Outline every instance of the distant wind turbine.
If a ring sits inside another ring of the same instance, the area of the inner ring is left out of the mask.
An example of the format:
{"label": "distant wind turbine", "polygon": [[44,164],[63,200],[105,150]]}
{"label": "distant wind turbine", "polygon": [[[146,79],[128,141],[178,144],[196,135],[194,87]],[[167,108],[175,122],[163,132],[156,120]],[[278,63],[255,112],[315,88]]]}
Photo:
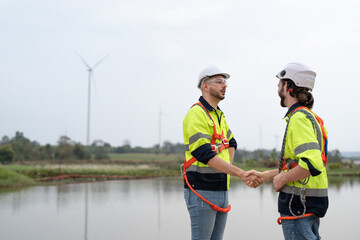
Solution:
{"label": "distant wind turbine", "polygon": [[159,106],[159,114],[158,112],[159,116],[159,149],[161,146],[161,127],[162,123],[161,122],[161,117],[164,116],[170,116],[168,115],[163,113],[161,109],[161,106]]}
{"label": "distant wind turbine", "polygon": [[108,55],[103,58],[99,61],[92,67],[82,58],[80,54],[75,51],[75,52],[85,65],[87,67],[88,75],[88,104],[87,123],[87,128],[86,145],[89,146],[90,144],[90,113],[91,87],[91,79],[93,79],[95,85],[95,80],[93,70],[102,62],[108,57]]}

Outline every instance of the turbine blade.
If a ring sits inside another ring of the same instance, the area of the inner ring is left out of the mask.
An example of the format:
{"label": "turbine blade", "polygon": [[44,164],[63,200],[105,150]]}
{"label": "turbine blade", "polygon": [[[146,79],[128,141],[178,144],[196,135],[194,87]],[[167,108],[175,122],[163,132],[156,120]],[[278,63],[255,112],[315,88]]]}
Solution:
{"label": "turbine blade", "polygon": [[106,56],[99,61],[94,65],[92,69],[94,69],[102,62],[110,55],[108,55]]}
{"label": "turbine blade", "polygon": [[81,56],[77,51],[74,51],[82,61],[88,68],[88,69],[92,69],[91,68],[87,63]]}

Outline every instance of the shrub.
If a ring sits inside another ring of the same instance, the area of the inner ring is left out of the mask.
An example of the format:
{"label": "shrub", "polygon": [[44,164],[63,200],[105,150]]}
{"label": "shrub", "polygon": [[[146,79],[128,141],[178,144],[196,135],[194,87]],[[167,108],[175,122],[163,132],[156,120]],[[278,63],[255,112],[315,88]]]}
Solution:
{"label": "shrub", "polygon": [[1,164],[5,164],[13,162],[15,158],[15,153],[11,146],[12,145],[0,145],[0,162]]}
{"label": "shrub", "polygon": [[340,162],[336,162],[334,163],[328,163],[327,166],[330,170],[333,169],[338,169],[342,167],[342,164]]}

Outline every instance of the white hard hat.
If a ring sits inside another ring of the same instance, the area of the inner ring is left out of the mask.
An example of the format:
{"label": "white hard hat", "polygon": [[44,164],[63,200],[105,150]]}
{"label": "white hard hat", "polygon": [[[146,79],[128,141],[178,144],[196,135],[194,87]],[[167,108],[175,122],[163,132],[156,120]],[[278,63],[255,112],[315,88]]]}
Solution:
{"label": "white hard hat", "polygon": [[200,73],[197,86],[200,90],[201,89],[201,85],[203,81],[213,76],[219,75],[223,75],[225,79],[231,78],[230,77],[230,75],[221,71],[221,70],[214,66],[209,66],[205,68],[204,68]]}
{"label": "white hard hat", "polygon": [[303,87],[308,88],[311,92],[314,87],[315,80],[316,74],[312,69],[305,65],[301,63],[289,63],[284,67],[282,71],[279,72],[276,76],[277,78],[282,79],[288,79],[292,80],[295,84],[295,85],[299,87]]}

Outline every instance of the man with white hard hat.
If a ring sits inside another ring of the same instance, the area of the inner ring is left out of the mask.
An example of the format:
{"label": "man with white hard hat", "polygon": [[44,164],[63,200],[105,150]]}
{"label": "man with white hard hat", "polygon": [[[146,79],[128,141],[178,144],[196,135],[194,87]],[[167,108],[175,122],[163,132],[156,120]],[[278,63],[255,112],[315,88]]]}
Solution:
{"label": "man with white hard hat", "polygon": [[328,208],[328,182],[326,169],[327,157],[327,132],[323,120],[319,117],[311,110],[314,103],[314,99],[311,93],[314,87],[316,73],[309,67],[301,63],[289,63],[275,76],[280,79],[278,85],[278,92],[281,106],[289,108],[286,114],[287,125],[284,136],[279,164],[279,169],[262,172],[253,171],[249,171],[247,175],[253,174],[259,177],[264,181],[269,180],[273,180],[274,190],[279,193],[278,200],[278,210],[280,214],[278,221],[282,226],[285,239],[299,240],[312,239],[320,239],[319,230],[320,218],[325,216]]}
{"label": "man with white hard hat", "polygon": [[183,132],[185,148],[185,158],[183,166],[184,190],[184,195],[191,221],[191,227],[192,239],[222,239],[226,223],[227,213],[230,209],[228,202],[228,191],[230,180],[230,174],[239,177],[251,187],[256,187],[261,184],[260,179],[256,176],[245,177],[245,171],[233,165],[232,164],[237,146],[237,143],[227,123],[224,115],[218,106],[219,102],[224,99],[227,87],[227,81],[231,76],[214,66],[209,66],[201,71],[199,77],[197,87],[201,90],[202,94],[198,102],[191,107],[183,122]]}

